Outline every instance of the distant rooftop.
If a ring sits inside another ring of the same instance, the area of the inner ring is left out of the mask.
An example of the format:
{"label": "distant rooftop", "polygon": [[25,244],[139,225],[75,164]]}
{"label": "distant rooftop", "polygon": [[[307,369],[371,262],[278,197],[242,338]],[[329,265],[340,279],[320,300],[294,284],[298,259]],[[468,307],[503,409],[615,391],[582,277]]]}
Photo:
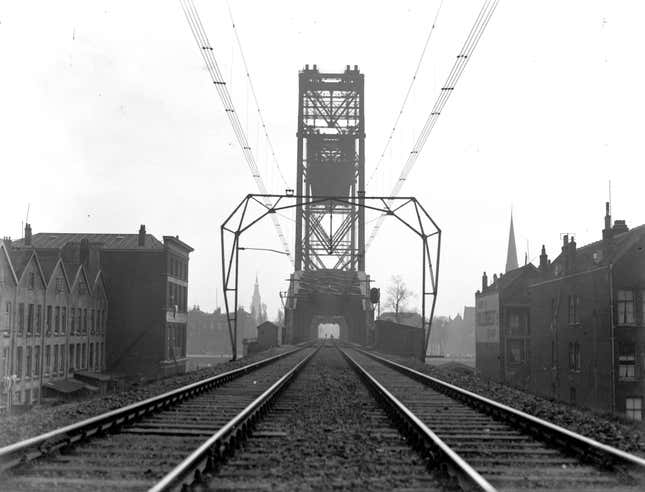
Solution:
{"label": "distant rooftop", "polygon": [[[164,248],[164,244],[150,234],[145,235],[144,247],[138,245],[139,234],[125,234],[83,233],[38,233],[32,235],[31,242],[31,246],[35,248],[61,248],[69,242],[78,243],[83,239],[87,239],[91,243],[101,243],[105,249],[121,250],[160,249]],[[25,247],[24,238],[12,242],[15,247]]]}

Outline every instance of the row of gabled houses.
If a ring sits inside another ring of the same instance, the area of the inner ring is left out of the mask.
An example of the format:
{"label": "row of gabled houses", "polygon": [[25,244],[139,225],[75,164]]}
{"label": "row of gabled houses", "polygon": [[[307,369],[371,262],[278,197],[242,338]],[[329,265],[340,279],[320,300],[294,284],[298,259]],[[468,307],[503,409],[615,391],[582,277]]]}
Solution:
{"label": "row of gabled houses", "polygon": [[27,223],[24,238],[15,241],[5,238],[0,243],[0,407],[26,407],[44,400],[106,389],[113,376],[132,379],[151,378],[186,372],[186,335],[188,279],[188,255],[194,250],[175,236],[164,236],[162,241],[147,233],[143,224],[137,234],[33,233]]}
{"label": "row of gabled houses", "polygon": [[489,280],[484,272],[481,289],[476,294],[476,364],[479,375],[574,405],[617,414],[633,420],[643,420],[645,397],[645,225],[629,229],[624,220],[617,220],[612,224],[608,203],[601,240],[580,247],[570,235],[563,235],[561,253],[550,262],[543,245],[538,267],[528,263],[518,268],[512,228],[506,272]]}
{"label": "row of gabled houses", "polygon": [[86,381],[101,377],[91,377],[105,369],[105,350],[108,304],[102,271],[99,266],[83,256],[88,250],[70,245],[62,250],[38,250],[27,247],[15,247],[9,239],[0,241],[0,300],[2,308],[0,319],[0,375],[2,382],[0,406],[27,406],[40,401],[42,397],[92,390],[96,387]]}

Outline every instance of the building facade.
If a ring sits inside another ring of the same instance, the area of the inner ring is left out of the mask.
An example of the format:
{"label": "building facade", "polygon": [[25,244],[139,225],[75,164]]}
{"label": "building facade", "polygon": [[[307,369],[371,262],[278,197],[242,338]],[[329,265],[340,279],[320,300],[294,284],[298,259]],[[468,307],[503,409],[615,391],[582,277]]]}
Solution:
{"label": "building facade", "polygon": [[[75,371],[98,373],[104,369],[104,359],[107,306],[101,271],[97,270],[92,283],[87,278],[87,266],[76,261],[76,267],[65,263],[59,251],[44,250],[40,252],[31,245],[31,228],[27,224],[24,242],[17,245],[6,239],[0,243],[0,302],[3,308],[0,326],[1,381],[0,400],[2,407],[26,407],[41,401],[41,397],[68,395],[81,391],[87,392],[95,389],[91,386],[74,379]],[[76,349],[85,356],[76,360],[71,355]],[[69,282],[71,270],[79,280],[75,283]]]}
{"label": "building facade", "polygon": [[[612,226],[608,203],[601,240],[578,248],[574,238],[564,235],[560,254],[550,263],[543,246],[538,269],[530,265],[509,272],[489,286],[483,281],[482,291],[477,293],[477,365],[480,375],[524,388],[536,394],[581,406],[625,416],[630,419],[642,420],[645,395],[645,225],[630,230],[624,221],[616,220]],[[488,299],[495,304],[493,295],[500,297],[497,303],[499,340],[489,339],[489,346],[480,345],[480,332],[491,320],[484,305]],[[513,279],[509,287],[507,279]]]}

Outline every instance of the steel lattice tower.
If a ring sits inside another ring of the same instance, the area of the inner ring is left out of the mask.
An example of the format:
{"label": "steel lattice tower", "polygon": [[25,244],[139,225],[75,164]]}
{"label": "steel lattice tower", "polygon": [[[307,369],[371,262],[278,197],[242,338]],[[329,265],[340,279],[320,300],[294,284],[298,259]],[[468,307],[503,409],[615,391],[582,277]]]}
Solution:
{"label": "steel lattice tower", "polygon": [[[320,73],[315,64],[311,70],[308,65],[299,74],[297,153],[297,189],[298,203],[302,204],[302,197],[358,197],[360,206],[363,200],[365,185],[365,162],[364,147],[365,131],[364,108],[364,77],[355,65],[353,69],[348,65],[343,73]],[[365,271],[365,240],[364,207],[322,200],[296,209],[295,271],[327,269]]]}

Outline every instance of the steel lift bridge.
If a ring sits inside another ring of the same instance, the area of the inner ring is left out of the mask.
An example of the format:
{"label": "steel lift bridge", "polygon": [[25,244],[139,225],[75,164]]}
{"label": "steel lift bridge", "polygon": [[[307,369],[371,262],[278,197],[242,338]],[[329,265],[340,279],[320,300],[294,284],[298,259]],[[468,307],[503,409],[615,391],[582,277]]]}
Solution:
{"label": "steel lift bridge", "polygon": [[356,65],[338,73],[325,73],[307,65],[299,74],[296,188],[282,195],[258,194],[247,195],[222,225],[222,252],[224,288],[232,346],[237,345],[237,297],[240,239],[243,233],[262,219],[276,213],[295,208],[295,260],[285,304],[285,343],[297,343],[318,337],[318,325],[325,322],[336,323],[340,326],[340,338],[360,344],[367,344],[373,338],[374,308],[370,298],[370,278],[366,271],[365,215],[367,211],[394,218],[419,239],[422,273],[422,316],[426,337],[426,347],[419,347],[420,357],[425,354],[436,297],[441,231],[418,201],[411,197],[397,197],[365,196],[365,116],[364,77]]}

